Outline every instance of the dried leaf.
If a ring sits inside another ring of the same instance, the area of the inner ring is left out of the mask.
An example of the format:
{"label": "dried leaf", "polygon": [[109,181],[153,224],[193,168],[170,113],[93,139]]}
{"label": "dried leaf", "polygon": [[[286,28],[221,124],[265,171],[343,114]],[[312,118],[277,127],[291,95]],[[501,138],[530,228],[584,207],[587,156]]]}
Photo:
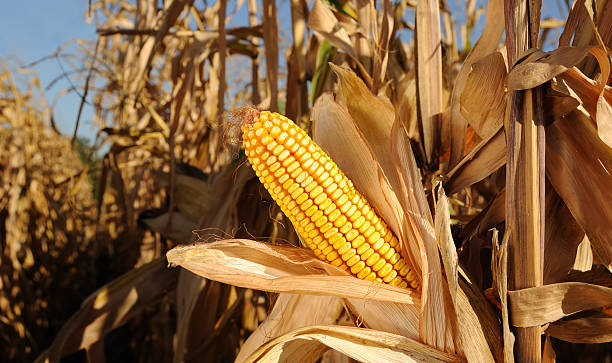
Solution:
{"label": "dried leaf", "polygon": [[577,112],[572,113],[557,120],[547,128],[546,167],[546,172],[549,179],[556,191],[561,197],[578,223],[586,233],[594,251],[608,269],[612,271],[612,226],[609,222],[612,218],[612,204],[606,202],[612,189],[612,149],[608,148],[599,138],[591,123],[584,114]]}
{"label": "dried leaf", "polygon": [[560,320],[549,325],[545,332],[546,334],[562,340],[575,343],[583,343],[592,344],[607,343],[612,341],[612,318],[609,314],[597,313],[591,316],[577,319],[565,320]]}
{"label": "dried leaf", "polygon": [[356,316],[357,323],[362,324],[368,328],[396,334],[415,340],[419,340],[419,325],[420,305],[394,303],[368,300],[351,298],[346,298],[345,302],[348,307]]}
{"label": "dried leaf", "polygon": [[504,131],[500,124],[497,131],[488,138],[483,140],[466,155],[447,175],[448,180],[446,184],[449,194],[453,194],[481,180],[490,175],[506,163],[506,141]]}
{"label": "dried leaf", "polygon": [[503,123],[506,106],[506,65],[501,52],[494,52],[473,63],[464,88],[460,98],[460,104],[461,112],[469,124],[482,139],[487,138],[496,132]]}
{"label": "dried leaf", "polygon": [[293,247],[273,246],[253,241],[236,239],[174,248],[167,253],[169,263],[180,266],[194,273],[209,279],[237,286],[267,291],[358,298],[412,304],[416,304],[420,301],[418,295],[414,290],[400,288],[389,285],[374,283],[349,276],[344,271],[318,259],[310,250]]}
{"label": "dried leaf", "polygon": [[460,71],[455,80],[451,97],[450,114],[451,119],[450,123],[451,127],[450,134],[451,144],[451,148],[449,168],[455,167],[463,157],[464,153],[465,135],[467,125],[467,121],[460,112],[460,99],[473,63],[486,56],[494,52],[498,47],[504,28],[504,2],[500,0],[493,0],[488,2],[485,28],[474,46],[466,58]]}
{"label": "dried leaf", "polygon": [[308,27],[309,27],[320,34],[334,46],[342,50],[354,58],[358,57],[347,32],[335,16],[329,7],[320,0],[315,0],[314,4],[308,19]]}
{"label": "dried leaf", "polygon": [[537,51],[531,54],[523,61],[512,68],[508,75],[508,91],[534,88],[550,80],[554,77],[564,72],[573,67],[584,59],[593,48],[593,46],[577,47],[562,46],[550,52]]}
{"label": "dried leaf", "polygon": [[236,362],[243,362],[261,346],[273,339],[293,330],[314,325],[323,325],[335,323],[343,307],[341,298],[326,296],[298,295],[281,293],[279,296],[272,310],[266,319],[249,337],[242,347],[236,358]]}
{"label": "dried leaf", "polygon": [[165,259],[158,259],[154,261],[132,270],[99,289],[85,300],[80,308],[62,327],[50,347],[37,358],[36,362],[59,361],[61,357],[80,349],[86,348],[104,338],[107,333],[124,324],[144,308],[148,307],[166,294],[168,289],[172,288],[176,282],[179,272],[167,270]]}
{"label": "dried leaf", "polygon": [[337,350],[350,357],[359,361],[370,362],[460,362],[464,360],[453,355],[443,353],[419,342],[399,335],[364,329],[336,326],[314,326],[295,330],[276,339],[263,346],[249,358],[246,362],[265,361],[280,361],[290,358],[297,361],[314,361],[319,358],[322,353],[329,348]]}
{"label": "dried leaf", "polygon": [[596,285],[576,282],[566,282],[513,291],[509,291],[510,310],[514,326],[524,327],[537,326],[556,321],[566,316],[579,312],[609,306],[612,299],[612,289]]}
{"label": "dried leaf", "polygon": [[423,143],[427,161],[431,164],[436,162],[434,154],[437,150],[440,130],[440,116],[443,111],[442,82],[442,43],[440,24],[439,2],[435,0],[422,0],[417,2],[416,13],[416,51],[417,57],[416,62],[417,96],[419,104],[420,118],[423,132]]}

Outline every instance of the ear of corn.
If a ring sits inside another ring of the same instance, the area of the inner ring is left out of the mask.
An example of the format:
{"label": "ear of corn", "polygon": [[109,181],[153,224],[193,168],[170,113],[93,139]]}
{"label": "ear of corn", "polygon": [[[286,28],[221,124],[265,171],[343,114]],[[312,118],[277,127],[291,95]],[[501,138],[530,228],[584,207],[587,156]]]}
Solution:
{"label": "ear of corn", "polygon": [[287,118],[281,115],[264,111],[250,123],[245,123],[242,127],[244,145],[247,157],[260,180],[290,220],[303,240],[319,258],[348,271],[358,278],[405,287],[417,288],[418,284],[413,273],[398,251],[398,240],[365,199],[336,165],[304,131]]}

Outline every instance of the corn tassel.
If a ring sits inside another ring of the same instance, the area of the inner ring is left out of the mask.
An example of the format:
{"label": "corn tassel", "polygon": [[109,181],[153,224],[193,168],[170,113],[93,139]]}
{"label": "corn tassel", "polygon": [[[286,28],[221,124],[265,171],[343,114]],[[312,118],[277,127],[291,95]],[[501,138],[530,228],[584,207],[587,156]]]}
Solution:
{"label": "corn tassel", "polygon": [[258,177],[292,223],[302,239],[314,252],[317,257],[347,271],[361,279],[405,287],[417,288],[418,284],[412,271],[398,251],[398,240],[361,194],[356,190],[351,182],[317,144],[313,142],[307,134],[290,120],[280,114],[264,111],[242,126],[244,148],[247,156]]}

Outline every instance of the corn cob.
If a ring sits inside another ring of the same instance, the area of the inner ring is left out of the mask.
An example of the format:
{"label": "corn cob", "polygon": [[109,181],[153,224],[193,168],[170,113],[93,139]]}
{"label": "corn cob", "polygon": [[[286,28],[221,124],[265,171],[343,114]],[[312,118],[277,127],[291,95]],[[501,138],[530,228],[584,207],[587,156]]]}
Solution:
{"label": "corn cob", "polygon": [[251,121],[242,125],[243,143],[247,157],[260,180],[291,221],[301,238],[314,252],[317,257],[347,271],[361,279],[405,287],[418,288],[418,283],[409,266],[398,252],[398,240],[382,219],[378,217],[367,201],[354,187],[352,183],[316,143],[300,128],[287,118],[279,114],[263,111]]}

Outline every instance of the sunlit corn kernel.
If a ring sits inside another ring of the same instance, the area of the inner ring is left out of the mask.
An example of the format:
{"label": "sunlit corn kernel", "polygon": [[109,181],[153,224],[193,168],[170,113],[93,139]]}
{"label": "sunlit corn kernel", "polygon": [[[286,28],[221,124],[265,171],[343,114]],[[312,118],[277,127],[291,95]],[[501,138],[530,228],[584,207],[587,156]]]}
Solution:
{"label": "sunlit corn kernel", "polygon": [[320,179],[324,173],[326,173],[324,168],[319,164],[317,168],[314,172],[314,175],[319,181]]}
{"label": "sunlit corn kernel", "polygon": [[359,235],[358,231],[354,230],[356,229],[352,229],[346,233],[346,236],[347,240],[352,241]]}
{"label": "sunlit corn kernel", "polygon": [[[286,174],[284,168],[282,168],[278,169],[278,170],[274,172],[274,177],[279,178],[284,175]],[[280,184],[282,184],[281,182]]]}
{"label": "sunlit corn kernel", "polygon": [[278,162],[276,162],[270,166],[269,169],[272,172],[274,172],[281,167],[281,164]]}
{"label": "sunlit corn kernel", "polygon": [[298,161],[294,161],[288,168],[287,166],[287,172],[291,173],[295,171],[299,166],[300,165]]}
{"label": "sunlit corn kernel", "polygon": [[346,234],[352,229],[352,224],[350,222],[346,222],[345,224],[341,226],[340,231],[341,233]]}
{"label": "sunlit corn kernel", "polygon": [[351,258],[350,256],[346,262],[346,264],[350,267],[354,265],[358,262],[360,261],[360,256],[355,254]]}
{"label": "sunlit corn kernel", "polygon": [[369,267],[364,267],[357,275],[357,277],[361,279],[365,279],[365,277],[371,273],[371,268]]}
{"label": "sunlit corn kernel", "polygon": [[[393,269],[393,266],[387,262],[388,263],[384,263],[382,268],[378,271],[378,275],[382,278],[386,277]],[[382,261],[384,262],[385,261],[381,259],[381,261]]]}
{"label": "sunlit corn kernel", "polygon": [[304,211],[311,207],[313,205],[313,201],[311,199],[307,199],[301,204],[300,205],[300,209]]}
{"label": "sunlit corn kernel", "polygon": [[328,238],[329,243],[333,245],[337,241],[344,237],[342,235],[342,234],[335,232],[328,237],[326,236],[327,240]]}
{"label": "sunlit corn kernel", "polygon": [[337,202],[338,199],[343,195],[343,191],[339,189],[337,189],[331,194],[331,198]]}
{"label": "sunlit corn kernel", "polygon": [[308,169],[314,162],[315,161],[311,158],[310,158],[303,162],[302,166],[304,170],[308,170]]}
{"label": "sunlit corn kernel", "polygon": [[[339,228],[343,226],[347,223],[347,220],[345,216],[341,214],[340,215],[336,220],[335,219],[334,225]],[[336,211],[337,211],[340,213],[337,209]],[[331,217],[330,215],[330,219],[331,221]]]}
{"label": "sunlit corn kernel", "polygon": [[358,230],[365,222],[365,218],[362,216],[357,219],[357,220],[353,222],[353,228],[357,229]]}
{"label": "sunlit corn kernel", "polygon": [[[307,150],[300,146],[297,145],[299,145],[297,142],[294,148],[294,150],[297,146],[297,150],[293,151],[292,149],[293,154],[294,152],[294,157],[299,160],[302,160],[302,158],[306,152],[306,151]],[[309,155],[308,156],[309,158]]]}
{"label": "sunlit corn kernel", "polygon": [[400,269],[399,274],[399,275],[404,276],[406,276],[410,270],[410,267],[406,264]]}
{"label": "sunlit corn kernel", "polygon": [[321,233],[325,233],[329,231],[329,230],[333,228],[333,224],[328,222],[320,228],[321,232]]}
{"label": "sunlit corn kernel", "polygon": [[375,228],[374,227],[370,225],[363,233],[365,237],[369,239],[370,236],[375,232]]}
{"label": "sunlit corn kernel", "polygon": [[392,280],[389,284],[395,286],[399,286],[403,280],[402,277],[398,276],[396,278]]}
{"label": "sunlit corn kernel", "polygon": [[341,207],[349,201],[349,199],[347,195],[341,192],[339,197],[337,198],[336,203],[337,201],[337,206]]}
{"label": "sunlit corn kernel", "polygon": [[266,149],[271,152],[279,145],[275,142],[277,141],[272,141],[266,145]]}
{"label": "sunlit corn kernel", "polygon": [[345,261],[356,255],[356,251],[351,245],[349,242],[345,242],[343,246],[338,250],[338,252],[342,257]]}
{"label": "sunlit corn kernel", "polygon": [[336,209],[335,204],[331,203],[328,207],[324,209],[324,213],[329,216],[332,212]]}
{"label": "sunlit corn kernel", "polygon": [[338,232],[338,229],[336,228],[332,228],[324,232],[324,237],[329,239],[332,236]]}
{"label": "sunlit corn kernel", "polygon": [[299,184],[295,183],[296,184],[292,184],[288,189],[288,191],[292,197],[293,198],[295,199],[303,193],[303,188],[301,188]]}
{"label": "sunlit corn kernel", "polygon": [[[313,223],[311,222],[303,223],[303,225],[306,225],[303,227],[303,231],[306,235],[307,234],[312,231],[315,230],[315,227]],[[307,217],[306,219],[305,217],[304,221],[308,221]]]}
{"label": "sunlit corn kernel", "polygon": [[372,248],[373,254],[367,258],[366,263],[368,266],[372,266],[380,259],[380,255],[374,252],[374,251]]}
{"label": "sunlit corn kernel", "polygon": [[394,256],[396,252],[395,249],[394,249],[390,247],[388,251],[385,253],[384,258],[389,261],[391,261],[392,257]]}
{"label": "sunlit corn kernel", "polygon": [[359,210],[358,210],[354,213],[349,215],[349,217],[350,221],[354,223],[362,216]]}
{"label": "sunlit corn kernel", "polygon": [[[352,242],[352,246],[355,248],[359,248],[362,246],[364,246],[365,239],[363,236],[359,235],[359,236],[355,238]],[[369,247],[366,243],[365,246]],[[359,251],[358,252],[359,254]]]}
{"label": "sunlit corn kernel", "polygon": [[305,201],[308,199],[308,194],[306,193],[302,193],[296,198],[296,202],[301,205]]}
{"label": "sunlit corn kernel", "polygon": [[349,209],[353,206],[350,202],[346,202],[340,209],[341,211],[348,216],[350,216]]}
{"label": "sunlit corn kernel", "polygon": [[306,210],[305,214],[309,217],[311,217],[314,213],[318,211],[318,207],[314,205],[310,207]]}
{"label": "sunlit corn kernel", "polygon": [[384,259],[380,258],[379,258],[377,262],[372,266],[372,270],[377,272],[380,270],[384,267],[386,263]]}
{"label": "sunlit corn kernel", "polygon": [[[384,242],[385,241],[381,239],[380,233],[377,232],[375,227],[371,227],[373,231],[373,233],[367,237],[369,242],[372,244],[374,244],[381,240]],[[377,249],[376,247],[375,249]]]}
{"label": "sunlit corn kernel", "polygon": [[378,250],[379,254],[385,258],[386,259],[387,259],[386,255],[390,249],[391,248],[388,243],[383,240],[382,239],[383,243],[382,245]]}
{"label": "sunlit corn kernel", "polygon": [[270,135],[275,138],[276,138],[280,135],[281,131],[282,131],[280,127],[276,126],[273,126],[270,131]]}
{"label": "sunlit corn kernel", "polygon": [[312,191],[310,195],[316,205],[319,205],[327,198],[325,194],[321,194],[315,195],[313,198],[313,195],[317,189],[316,187],[315,190]]}
{"label": "sunlit corn kernel", "polygon": [[371,273],[367,275],[364,279],[364,280],[369,281],[370,281],[374,282],[377,278],[377,276],[375,272],[371,272]]}
{"label": "sunlit corn kernel", "polygon": [[305,191],[308,193],[310,193],[314,188],[318,186],[318,185],[317,181],[312,181],[305,187]]}
{"label": "sunlit corn kernel", "polygon": [[401,258],[400,254],[396,252],[390,259],[389,257],[389,263],[392,263],[390,264],[395,265]]}
{"label": "sunlit corn kernel", "polygon": [[379,238],[377,242],[373,244],[372,245],[372,246],[374,250],[379,252],[380,255],[384,255],[382,254],[384,253],[380,252],[381,247],[386,244],[382,238]]}
{"label": "sunlit corn kernel", "polygon": [[329,178],[329,177],[324,180],[323,181],[321,185],[324,188],[328,188],[331,184],[332,186],[333,182],[332,178]]}
{"label": "sunlit corn kernel", "polygon": [[341,216],[341,212],[337,209],[335,210],[329,214],[329,219],[332,223],[333,222]]}
{"label": "sunlit corn kernel", "polygon": [[328,261],[332,261],[339,257],[338,253],[334,250],[331,251],[331,252],[326,255],[326,257]]}
{"label": "sunlit corn kernel", "polygon": [[[351,269],[351,273],[356,274],[362,270],[365,266],[365,262],[363,261],[358,261],[358,262],[351,266],[350,271]],[[348,266],[348,263],[347,264]]]}
{"label": "sunlit corn kernel", "polygon": [[288,137],[285,142],[285,146],[289,149],[293,146],[294,146],[296,142],[294,138],[290,137]]}
{"label": "sunlit corn kernel", "polygon": [[321,196],[323,191],[322,187],[318,185],[317,186],[313,188],[313,189],[310,193],[311,198],[316,198]]}
{"label": "sunlit corn kernel", "polygon": [[[367,261],[371,256],[371,255],[375,253],[375,252],[371,247],[367,250],[362,254],[361,253],[362,260],[366,260]],[[367,262],[366,263],[367,265]]]}
{"label": "sunlit corn kernel", "polygon": [[336,259],[330,262],[330,264],[335,265],[333,266],[339,267],[343,264],[343,260],[339,257],[336,258]]}
{"label": "sunlit corn kernel", "polygon": [[319,167],[319,163],[316,161],[314,161],[311,165],[307,167],[307,170],[315,177],[317,177],[316,172]]}
{"label": "sunlit corn kernel", "polygon": [[277,141],[280,143],[285,143],[289,136],[286,132],[282,132],[279,136],[278,134]]}
{"label": "sunlit corn kernel", "polygon": [[302,213],[297,213],[293,214],[294,216],[295,222],[298,223],[305,219],[305,215]]}
{"label": "sunlit corn kernel", "polygon": [[295,178],[296,183],[301,183],[309,176],[307,172],[303,171]]}
{"label": "sunlit corn kernel", "polygon": [[333,246],[329,245],[323,249],[322,252],[326,257],[333,249]]}
{"label": "sunlit corn kernel", "polygon": [[319,205],[320,209],[324,211],[331,205],[332,205],[332,201],[328,198],[326,197]]}
{"label": "sunlit corn kernel", "polygon": [[316,229],[314,225],[312,225],[312,229],[311,230],[307,232],[309,238],[313,238],[319,235],[319,231]]}
{"label": "sunlit corn kernel", "polygon": [[365,243],[363,243],[357,248],[357,252],[361,257],[361,258],[365,260],[364,256],[363,258],[364,253],[370,249],[370,248],[369,244]]}
{"label": "sunlit corn kernel", "polygon": [[399,273],[404,266],[405,265],[405,261],[403,259],[399,259],[394,265],[394,267],[398,272]]}
{"label": "sunlit corn kernel", "polygon": [[326,190],[325,190],[328,195],[330,195],[330,199],[333,192],[334,192],[338,189],[337,184],[333,183],[331,183],[327,188],[326,186]]}
{"label": "sunlit corn kernel", "polygon": [[383,282],[388,283],[395,279],[397,275],[397,271],[396,271],[392,269],[390,273],[386,275],[383,279]]}
{"label": "sunlit corn kernel", "polygon": [[[328,223],[327,217],[323,216],[321,216],[316,220],[315,225],[319,228],[327,223]],[[320,211],[316,213],[315,214],[322,212]]]}

